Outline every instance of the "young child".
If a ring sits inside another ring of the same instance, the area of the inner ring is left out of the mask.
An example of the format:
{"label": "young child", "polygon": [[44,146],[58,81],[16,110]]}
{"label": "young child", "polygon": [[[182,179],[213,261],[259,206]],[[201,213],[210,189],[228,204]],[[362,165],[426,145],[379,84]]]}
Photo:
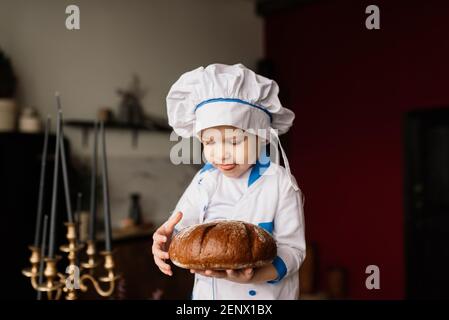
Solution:
{"label": "young child", "polygon": [[283,134],[291,127],[295,114],[282,106],[278,98],[278,87],[276,82],[256,74],[241,64],[234,65],[212,64],[205,68],[201,67],[186,73],[171,87],[167,97],[169,123],[177,134],[183,137],[197,137],[202,142],[207,163],[197,173],[179,201],[171,217],[154,233],[152,250],[155,262],[163,273],[172,276],[172,270],[167,262],[169,241],[173,233],[187,226],[220,219],[241,220],[261,226],[272,234],[277,244],[277,256],[271,264],[254,269],[216,271],[210,270],[191,270],[195,275],[192,299],[297,299],[299,294],[298,271],[305,257],[303,202],[302,194],[290,172],[288,161],[281,146],[285,168],[271,161],[266,152],[266,144],[279,141],[277,133]]}

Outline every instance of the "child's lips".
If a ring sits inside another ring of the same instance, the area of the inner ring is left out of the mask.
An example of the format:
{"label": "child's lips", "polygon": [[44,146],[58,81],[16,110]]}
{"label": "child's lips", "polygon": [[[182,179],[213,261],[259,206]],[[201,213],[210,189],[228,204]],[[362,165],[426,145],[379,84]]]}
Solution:
{"label": "child's lips", "polygon": [[236,164],[217,164],[217,166],[221,169],[225,171],[229,171],[235,168],[236,166]]}

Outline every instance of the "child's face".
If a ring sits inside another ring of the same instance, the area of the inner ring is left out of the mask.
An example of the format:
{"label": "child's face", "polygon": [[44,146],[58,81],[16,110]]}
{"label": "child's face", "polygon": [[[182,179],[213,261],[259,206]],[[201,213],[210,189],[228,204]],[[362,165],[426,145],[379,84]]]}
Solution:
{"label": "child's face", "polygon": [[206,160],[228,177],[237,178],[247,171],[258,159],[260,147],[258,146],[259,140],[257,136],[246,132],[238,128],[231,126],[217,126],[202,130],[200,135],[202,143],[204,147],[204,153]]}

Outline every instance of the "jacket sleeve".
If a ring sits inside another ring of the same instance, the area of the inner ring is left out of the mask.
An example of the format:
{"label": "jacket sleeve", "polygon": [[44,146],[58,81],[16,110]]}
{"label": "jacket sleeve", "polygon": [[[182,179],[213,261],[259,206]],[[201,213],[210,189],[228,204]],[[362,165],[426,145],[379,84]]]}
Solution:
{"label": "jacket sleeve", "polygon": [[175,233],[184,228],[199,222],[199,216],[201,203],[199,187],[198,183],[200,178],[201,171],[198,171],[187,188],[186,189],[179,200],[174,210],[171,215],[173,215],[180,211],[183,213],[183,217],[181,221],[176,225],[175,229]]}
{"label": "jacket sleeve", "polygon": [[283,178],[280,184],[280,194],[278,206],[275,217],[273,235],[277,244],[277,256],[273,262],[273,264],[277,271],[278,275],[277,279],[268,282],[270,283],[276,283],[288,276],[297,272],[305,258],[306,253],[305,232],[303,206],[304,199],[301,190],[295,191],[291,186],[288,178]]}

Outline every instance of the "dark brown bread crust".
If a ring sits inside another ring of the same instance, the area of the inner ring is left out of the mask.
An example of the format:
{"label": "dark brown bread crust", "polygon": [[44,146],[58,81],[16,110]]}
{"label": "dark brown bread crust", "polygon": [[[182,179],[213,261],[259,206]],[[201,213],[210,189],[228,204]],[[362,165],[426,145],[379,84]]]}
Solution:
{"label": "dark brown bread crust", "polygon": [[174,264],[182,268],[203,270],[208,269],[216,270],[231,269],[237,269],[253,267],[259,267],[271,262],[276,256],[276,243],[270,234],[261,227],[246,222],[227,220],[225,221],[217,221],[191,226],[183,229],[173,237],[169,250],[169,254],[170,258]]}

